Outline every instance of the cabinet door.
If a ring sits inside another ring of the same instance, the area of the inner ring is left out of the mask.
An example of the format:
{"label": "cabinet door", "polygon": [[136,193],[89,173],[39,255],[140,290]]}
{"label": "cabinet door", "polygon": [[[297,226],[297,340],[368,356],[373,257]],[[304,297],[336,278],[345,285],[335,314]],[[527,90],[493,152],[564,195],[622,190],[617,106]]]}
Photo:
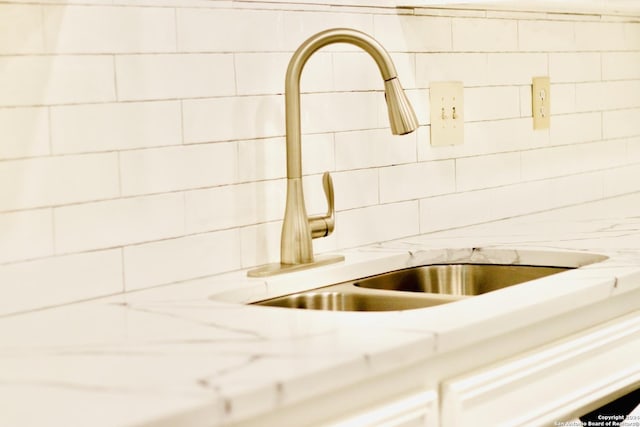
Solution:
{"label": "cabinet door", "polygon": [[473,425],[510,426],[532,426],[551,425],[581,415],[640,386],[640,311],[634,314],[572,336],[542,348],[444,382],[440,398],[442,403],[442,425],[449,427],[463,427]]}
{"label": "cabinet door", "polygon": [[337,422],[330,424],[330,427],[417,427],[438,427],[438,419],[437,392],[433,390],[409,395],[403,398],[397,399],[360,413],[343,419]]}

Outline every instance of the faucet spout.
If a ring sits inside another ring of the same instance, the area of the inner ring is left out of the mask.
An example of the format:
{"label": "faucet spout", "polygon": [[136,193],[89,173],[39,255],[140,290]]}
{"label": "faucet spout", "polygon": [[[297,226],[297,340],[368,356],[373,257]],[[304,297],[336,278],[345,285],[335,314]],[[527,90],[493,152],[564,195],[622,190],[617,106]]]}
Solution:
{"label": "faucet spout", "polygon": [[298,178],[302,177],[301,164],[301,142],[300,107],[300,80],[303,68],[307,61],[316,51],[325,46],[336,43],[348,43],[361,48],[373,58],[377,65],[385,84],[385,95],[388,107],[391,126],[393,134],[405,134],[414,131],[418,126],[417,119],[413,110],[399,81],[395,67],[389,54],[377,41],[365,33],[351,29],[336,28],[323,31],[307,39],[296,51],[290,60],[286,74],[285,85],[286,144],[287,148],[287,178]]}
{"label": "faucet spout", "polygon": [[308,217],[306,210],[302,186],[300,98],[300,82],[302,71],[309,58],[322,47],[336,43],[349,43],[362,49],[372,57],[377,65],[384,83],[386,101],[388,106],[390,125],[393,134],[406,134],[417,129],[418,123],[414,112],[398,79],[396,70],[389,54],[375,39],[364,33],[351,29],[336,28],[321,32],[307,39],[296,51],[290,60],[286,74],[285,89],[286,141],[287,165],[287,197],[281,239],[281,263],[274,266],[266,266],[249,272],[249,276],[264,276],[298,269],[311,265],[320,265],[343,260],[342,255],[322,259],[314,258],[312,239],[329,235],[334,229],[334,220],[333,185],[330,175],[326,172],[323,178],[325,192],[329,208],[327,214]]}

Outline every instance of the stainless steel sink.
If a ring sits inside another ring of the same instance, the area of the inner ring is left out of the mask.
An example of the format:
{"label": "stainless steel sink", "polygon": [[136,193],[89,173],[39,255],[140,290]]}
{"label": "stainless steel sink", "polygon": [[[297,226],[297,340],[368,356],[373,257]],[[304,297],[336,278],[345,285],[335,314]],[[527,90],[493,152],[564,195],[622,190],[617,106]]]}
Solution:
{"label": "stainless steel sink", "polygon": [[419,266],[395,271],[311,290],[287,295],[253,303],[257,305],[303,309],[343,311],[388,311],[424,308],[457,301],[461,299],[494,291],[572,269],[564,267],[484,264],[470,264],[448,264]]}
{"label": "stainless steel sink", "polygon": [[444,264],[442,265],[429,265],[404,269],[366,278],[353,282],[354,285],[363,288],[409,292],[433,293],[466,296],[478,295],[562,272],[571,269],[566,267],[481,264]]}
{"label": "stainless steel sink", "polygon": [[405,292],[392,292],[359,288],[350,282],[315,289],[258,302],[253,304],[259,305],[290,308],[338,311],[389,311],[413,309],[429,307],[459,300],[457,296],[429,294],[413,294]]}

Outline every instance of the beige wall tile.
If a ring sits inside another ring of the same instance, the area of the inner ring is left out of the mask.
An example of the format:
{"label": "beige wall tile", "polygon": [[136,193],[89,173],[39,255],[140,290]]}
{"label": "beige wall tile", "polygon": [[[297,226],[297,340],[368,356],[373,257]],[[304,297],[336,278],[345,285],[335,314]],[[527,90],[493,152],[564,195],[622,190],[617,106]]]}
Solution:
{"label": "beige wall tile", "polygon": [[74,6],[44,6],[44,32],[47,52],[54,53],[122,53],[167,52],[176,51],[176,38],[174,12],[168,8],[157,8]]}
{"label": "beige wall tile", "polygon": [[0,135],[2,135],[2,144],[0,144],[0,159],[6,159],[49,155],[50,151],[49,132],[49,119],[47,109],[42,107],[35,107],[33,108],[0,108]]}
{"label": "beige wall tile", "polygon": [[0,214],[0,232],[3,237],[0,241],[0,263],[4,263],[48,256],[53,255],[53,237],[51,209],[38,209],[26,211],[5,213]]}
{"label": "beige wall tile", "polygon": [[240,241],[238,229],[184,237],[128,247],[124,249],[125,280],[126,290],[131,290],[205,276],[236,269],[240,267]]}
{"label": "beige wall tile", "polygon": [[137,55],[117,56],[116,61],[116,71],[118,95],[119,100],[148,100],[159,99],[192,98],[233,95],[236,91],[233,58],[231,54],[160,54],[156,55]]}
{"label": "beige wall tile", "polygon": [[44,40],[42,28],[42,6],[36,5],[2,4],[0,7],[0,54],[27,54],[40,53],[44,51]]}
{"label": "beige wall tile", "polygon": [[51,107],[51,130],[52,148],[54,153],[68,153],[108,151],[170,145],[178,145],[182,143],[181,109],[178,101],[114,103]]}
{"label": "beige wall tile", "polygon": [[28,209],[119,197],[118,159],[116,153],[98,154],[52,157],[44,157],[22,160],[0,162],[0,181],[12,184],[4,186],[0,190],[0,211]]}
{"label": "beige wall tile", "polygon": [[54,212],[56,243],[57,253],[79,252],[158,240],[179,236],[184,233],[184,200],[182,194],[173,193],[164,195],[121,199],[56,208]]}
{"label": "beige wall tile", "polygon": [[0,93],[0,106],[27,106],[78,103],[106,102],[115,100],[115,90],[113,74],[113,58],[106,56],[89,56],[10,56],[0,57],[0,67],[2,71],[3,89]]}

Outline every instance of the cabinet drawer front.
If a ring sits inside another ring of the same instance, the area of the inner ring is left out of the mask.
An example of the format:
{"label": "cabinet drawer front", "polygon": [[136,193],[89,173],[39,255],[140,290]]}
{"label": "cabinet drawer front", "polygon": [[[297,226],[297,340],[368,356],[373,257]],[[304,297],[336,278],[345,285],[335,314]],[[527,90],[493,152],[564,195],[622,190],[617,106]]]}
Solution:
{"label": "cabinet drawer front", "polygon": [[471,425],[510,426],[533,426],[550,425],[585,413],[631,390],[640,387],[640,313],[636,312],[633,316],[595,328],[544,347],[449,380],[443,383],[441,399],[442,403],[442,425],[449,427],[463,427]]}
{"label": "cabinet drawer front", "polygon": [[401,427],[437,427],[438,411],[437,402],[438,396],[435,390],[420,392],[391,402],[343,419],[336,423],[332,423],[329,427]]}

